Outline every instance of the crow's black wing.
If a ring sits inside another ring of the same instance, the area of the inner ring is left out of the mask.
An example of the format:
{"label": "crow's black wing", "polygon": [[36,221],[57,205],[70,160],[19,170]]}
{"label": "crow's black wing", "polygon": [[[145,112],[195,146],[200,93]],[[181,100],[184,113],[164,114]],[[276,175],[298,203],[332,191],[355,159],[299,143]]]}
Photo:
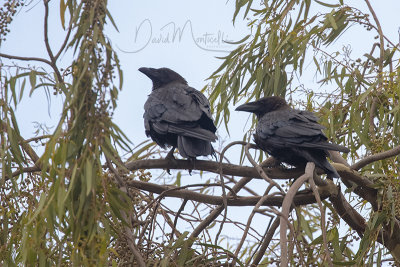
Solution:
{"label": "crow's black wing", "polygon": [[185,90],[195,101],[199,106],[203,113],[201,119],[200,117],[199,123],[202,127],[213,132],[214,134],[216,131],[216,127],[214,124],[211,112],[209,100],[199,91],[191,87],[186,87]]}
{"label": "crow's black wing", "polygon": [[191,137],[214,142],[217,138],[214,133],[216,129],[212,121],[211,114],[209,110],[208,101],[201,93],[194,89],[182,84],[171,84],[153,91],[150,95],[144,106],[145,110],[144,116],[146,132],[148,132],[152,129],[160,134],[178,134],[176,135]]}
{"label": "crow's black wing", "polygon": [[281,110],[270,112],[263,116],[260,120],[257,127],[256,133],[261,140],[267,140],[267,144],[276,148],[290,148],[294,147],[305,148],[311,148],[327,150],[335,150],[344,152],[348,152],[348,148],[334,144],[328,143],[327,138],[321,130],[325,128],[317,122],[318,118],[310,112],[290,109],[284,109],[286,110]]}

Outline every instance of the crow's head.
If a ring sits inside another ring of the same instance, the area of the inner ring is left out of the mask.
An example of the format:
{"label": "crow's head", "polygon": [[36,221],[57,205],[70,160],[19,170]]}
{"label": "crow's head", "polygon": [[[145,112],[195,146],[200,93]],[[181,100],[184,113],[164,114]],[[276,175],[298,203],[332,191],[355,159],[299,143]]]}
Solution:
{"label": "crow's head", "polygon": [[153,90],[157,89],[172,82],[176,82],[180,83],[187,84],[186,80],[184,78],[174,71],[168,68],[158,68],[160,69],[141,67],[143,68],[139,68],[139,71],[143,73],[151,79],[153,83]]}
{"label": "crow's head", "polygon": [[285,109],[289,108],[289,107],[284,99],[280,97],[276,96],[272,96],[268,97],[265,97],[253,102],[250,102],[242,105],[236,108],[237,111],[242,111],[251,112],[255,114],[258,118],[262,117],[265,114],[276,110]]}

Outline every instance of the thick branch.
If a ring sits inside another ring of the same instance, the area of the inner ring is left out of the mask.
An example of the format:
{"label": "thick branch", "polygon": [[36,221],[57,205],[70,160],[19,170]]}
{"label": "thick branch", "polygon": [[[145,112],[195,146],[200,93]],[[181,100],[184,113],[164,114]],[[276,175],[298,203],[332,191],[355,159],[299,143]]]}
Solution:
{"label": "thick branch", "polygon": [[[128,162],[126,165],[127,169],[132,171],[140,169],[187,169],[200,170],[214,173],[219,174],[220,164],[217,162],[200,160],[196,160],[193,167],[193,163],[187,160],[174,160],[174,164],[171,164],[171,161],[166,159],[155,159],[153,160],[139,160]],[[255,168],[246,166],[242,166],[231,164],[225,163],[221,163],[221,170],[223,175],[228,175],[261,179],[262,178]],[[287,179],[296,178],[300,176],[305,171],[297,168],[292,169],[272,168],[263,168],[264,172],[272,179]]]}
{"label": "thick branch", "polygon": [[376,154],[364,158],[351,166],[352,169],[354,170],[358,170],[371,163],[388,158],[395,156],[400,154],[400,146],[398,146],[394,148],[393,149]]}
{"label": "thick branch", "polygon": [[358,236],[362,236],[364,232],[366,227],[366,223],[364,218],[347,202],[345,198],[341,192],[339,192],[336,196],[332,195],[329,199],[333,205],[333,206],[338,213],[341,218],[353,229],[360,235]]}
{"label": "thick branch", "polygon": [[[160,185],[152,183],[134,180],[127,182],[127,185],[134,188],[158,194],[162,194],[166,197],[172,197],[191,200],[214,205],[223,205],[223,196],[214,196],[195,192],[191,190],[183,189],[173,186]],[[228,206],[255,206],[262,196],[235,197],[228,193],[227,202]],[[313,203],[317,203],[315,197],[310,189],[298,191],[293,200],[294,205],[305,205]],[[262,206],[281,206],[284,198],[283,196],[271,196],[262,202]],[[318,190],[323,200],[327,198],[332,194],[327,190],[322,188]]]}
{"label": "thick branch", "polygon": [[343,182],[347,187],[352,187],[352,183],[358,185],[353,190],[357,195],[366,200],[370,203],[375,211],[378,209],[377,194],[377,190],[372,187],[373,183],[371,181],[357,173],[357,172],[341,164],[332,163],[333,165],[340,175]]}
{"label": "thick branch", "polygon": [[[338,195],[332,194],[329,199],[338,213],[341,218],[353,229],[361,236],[364,234],[366,227],[366,222],[363,216],[362,216],[347,202],[345,198],[340,191]],[[385,246],[389,250],[396,259],[400,260],[400,226],[398,220],[394,219],[394,226],[392,230],[391,225],[392,224],[384,225],[384,230],[381,230],[378,236],[378,242]],[[354,191],[363,198],[370,202],[375,211],[378,209],[377,202],[377,194],[375,189],[368,188],[375,191],[372,194],[367,191],[363,187],[360,186],[354,189]],[[344,172],[338,169],[338,171],[342,178],[346,175],[351,176]],[[353,181],[357,182],[358,178],[355,176]]]}

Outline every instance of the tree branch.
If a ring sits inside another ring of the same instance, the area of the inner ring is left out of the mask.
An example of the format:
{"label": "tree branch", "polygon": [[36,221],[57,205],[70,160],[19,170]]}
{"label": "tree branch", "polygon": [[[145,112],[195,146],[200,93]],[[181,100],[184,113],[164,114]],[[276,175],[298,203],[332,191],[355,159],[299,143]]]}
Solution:
{"label": "tree branch", "polygon": [[251,223],[253,219],[253,218],[257,211],[261,206],[270,196],[269,194],[268,196],[269,187],[265,192],[264,194],[259,200],[253,208],[253,209],[249,217],[248,218],[246,226],[242,235],[242,237],[235,251],[234,256],[235,254],[235,258],[232,262],[232,266],[235,266],[236,262],[236,258],[238,258],[240,251],[244,243],[250,228]]}
{"label": "tree branch", "polygon": [[358,170],[371,163],[388,158],[395,156],[400,154],[400,146],[398,146],[390,150],[375,154],[364,158],[359,161],[351,166],[351,169],[356,170]]}
{"label": "tree branch", "polygon": [[[357,232],[360,237],[362,237],[366,229],[367,225],[364,217],[359,214],[346,200],[342,193],[339,191],[338,195],[331,194],[330,200],[333,206],[339,215],[351,228]],[[397,260],[400,260],[400,226],[398,220],[394,219],[393,229],[391,224],[384,225],[383,229],[379,233],[377,236],[377,241],[386,247],[392,254]],[[376,193],[374,196],[376,200]],[[338,173],[341,175],[343,173]]]}
{"label": "tree branch", "polygon": [[[153,193],[161,194],[165,197],[172,197],[190,200],[213,205],[223,205],[223,196],[215,196],[194,192],[192,190],[180,189],[174,186],[160,185],[143,181],[133,180],[127,182],[127,186]],[[234,186],[231,192],[227,194],[227,206],[255,206],[262,197],[260,196],[251,196],[245,197],[237,196],[233,196],[232,193],[237,191]],[[295,206],[316,203],[315,197],[310,189],[298,191],[294,197],[293,202]],[[284,198],[283,196],[269,196],[266,200],[262,202],[262,206],[281,206]],[[332,195],[330,191],[323,188],[318,188],[321,198],[325,199]]]}
{"label": "tree branch", "polygon": [[364,232],[366,227],[366,223],[364,218],[347,202],[343,194],[339,191],[337,195],[332,195],[329,199],[333,205],[333,206],[341,218],[354,230],[360,235],[358,236],[362,236]]}
{"label": "tree branch", "polygon": [[[22,169],[18,169],[12,173],[11,177],[14,177],[24,173],[31,173],[41,171],[41,169],[40,168],[36,166],[31,166],[33,167],[27,167]],[[6,180],[7,180],[10,178],[6,176]]]}
{"label": "tree branch", "polygon": [[[326,230],[325,210],[323,206],[322,205],[321,199],[316,185],[314,181],[313,177],[310,176],[308,180],[311,188],[317,201],[317,203],[319,207],[321,215],[321,222],[320,222],[323,240],[323,245],[326,259],[325,257],[324,261],[327,261],[328,265],[332,267],[333,266],[332,261],[329,250],[328,245]],[[334,183],[331,181],[329,179],[327,180],[331,182],[329,183]]]}
{"label": "tree branch", "polygon": [[36,57],[25,57],[10,55],[2,53],[0,53],[0,57],[8,58],[9,59],[14,59],[24,61],[37,61],[45,63],[51,66],[52,66],[52,63],[49,61],[45,59]]}
{"label": "tree branch", "polygon": [[[268,176],[264,171],[262,167],[256,163],[254,159],[252,157],[249,151],[249,148],[257,148],[257,147],[249,143],[245,145],[245,153],[248,159],[257,171],[260,176],[271,185],[273,185],[268,189],[272,189],[272,186],[275,186],[283,195],[284,193],[284,192],[282,188],[276,182],[270,178]],[[268,195],[269,191],[268,191],[263,195]]]}
{"label": "tree branch", "polygon": [[343,165],[334,163],[332,164],[336,169],[338,173],[339,173],[344,184],[349,188],[353,187],[352,183],[358,185],[352,190],[362,198],[368,201],[376,212],[378,209],[377,194],[377,190],[371,187],[374,185],[371,181],[357,173],[357,172]]}
{"label": "tree branch", "polygon": [[303,183],[309,179],[313,179],[313,175],[315,166],[315,164],[309,161],[306,166],[305,173],[294,182],[287,193],[284,199],[282,206],[282,214],[280,218],[280,235],[281,257],[281,264],[280,266],[284,267],[288,266],[288,256],[287,237],[288,219],[291,205],[292,205],[296,193]]}
{"label": "tree branch", "polygon": [[[193,231],[189,237],[189,239],[193,240],[211,223],[216,219],[223,210],[224,208],[223,204],[221,204],[210,213]],[[235,184],[233,188],[232,189],[235,193],[239,192],[246,184],[252,180],[251,178],[244,177]],[[231,197],[231,193],[229,193],[228,195],[227,193],[227,198]]]}
{"label": "tree branch", "polygon": [[69,26],[67,34],[63,43],[60,48],[58,52],[55,56],[55,59],[56,61],[64,50],[66,46],[68,43],[69,38],[72,31],[72,21]]}
{"label": "tree branch", "polygon": [[274,235],[276,230],[278,227],[280,223],[280,218],[277,216],[271,226],[271,227],[266,234],[259,249],[258,248],[257,254],[252,263],[251,266],[257,266],[260,264],[259,263],[263,257],[265,252],[269,245]]}
{"label": "tree branch", "polygon": [[[146,264],[142,255],[136,246],[135,241],[135,236],[131,228],[132,228],[132,219],[131,221],[132,214],[128,214],[125,210],[121,210],[121,215],[124,222],[122,222],[123,226],[124,233],[127,241],[128,246],[132,252],[136,260],[136,263],[141,267],[146,267]],[[116,181],[120,190],[128,195],[129,195],[129,193],[123,179],[120,176],[118,172],[113,166],[111,161],[106,157],[106,161],[109,169],[114,175]],[[122,202],[124,201],[122,197],[119,198]]]}
{"label": "tree branch", "polygon": [[377,16],[370,3],[369,0],[365,0],[366,4],[367,4],[368,8],[372,15],[376,24],[380,42],[380,55],[379,66],[379,70],[380,74],[382,74],[383,66],[384,48],[384,36],[383,31]]}
{"label": "tree branch", "polygon": [[[262,178],[255,168],[247,166],[241,166],[232,164],[224,163],[219,164],[218,162],[209,161],[201,160],[197,160],[194,166],[190,161],[186,160],[174,160],[173,167],[169,160],[165,159],[154,159],[150,160],[137,160],[129,162],[125,164],[127,168],[132,171],[140,169],[185,169],[189,169],[205,171],[214,173],[219,174],[219,169],[221,165],[221,170],[224,175],[228,175],[261,179]],[[298,168],[289,169],[275,168],[263,168],[264,172],[272,179],[290,179],[299,177],[305,171]]]}
{"label": "tree branch", "polygon": [[[219,166],[218,170],[221,183],[222,195],[223,199],[224,213],[223,219],[221,223],[218,231],[215,237],[215,244],[218,244],[218,240],[221,233],[227,217],[227,208],[228,208],[226,191],[225,189],[224,178],[222,172],[222,162],[225,156],[224,156],[227,150],[231,147],[238,144],[242,145],[247,145],[247,143],[242,141],[234,141],[229,144],[223,148],[220,155]],[[230,192],[234,195],[236,195],[235,192]],[[235,257],[237,256],[236,254]]]}
{"label": "tree branch", "polygon": [[55,58],[50,46],[48,36],[48,21],[49,9],[48,4],[49,0],[43,0],[45,8],[44,23],[44,40],[46,48],[46,49],[50,58],[51,65],[58,79],[58,81],[60,84],[63,80],[60,72],[56,64],[57,58]]}
{"label": "tree branch", "polygon": [[49,43],[48,34],[48,23],[49,9],[48,4],[49,0],[43,0],[45,8],[44,21],[44,40],[46,48],[47,51],[49,56],[52,63],[55,63],[55,59]]}
{"label": "tree branch", "polygon": [[[369,1],[370,0],[365,0],[366,4],[367,4],[368,8],[372,15],[376,24],[380,42],[380,54],[378,64],[379,69],[378,72],[378,85],[379,85],[378,89],[382,89],[382,83],[383,85],[382,77],[383,71],[384,49],[384,35],[379,21],[376,14],[371,5]],[[370,133],[372,134],[374,139],[376,135],[375,131],[375,127],[374,120],[378,104],[378,99],[377,95],[375,95],[372,100],[371,109],[370,107],[369,121]]]}

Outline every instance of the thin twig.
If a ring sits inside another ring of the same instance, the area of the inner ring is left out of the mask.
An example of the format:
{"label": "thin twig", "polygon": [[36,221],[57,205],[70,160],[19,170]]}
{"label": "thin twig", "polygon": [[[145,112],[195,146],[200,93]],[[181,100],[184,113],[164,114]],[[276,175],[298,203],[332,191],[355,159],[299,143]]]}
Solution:
{"label": "thin twig", "polygon": [[185,198],[182,203],[177,213],[176,213],[172,228],[171,238],[172,240],[173,233],[177,231],[176,228],[178,220],[179,217],[181,213],[184,209],[188,201],[188,200],[189,199]]}
{"label": "thin twig", "polygon": [[[262,167],[256,163],[254,159],[252,157],[249,151],[249,148],[258,148],[250,143],[245,146],[245,153],[248,159],[252,164],[262,178],[270,184],[274,186],[281,192],[284,194],[284,192],[282,188],[273,180],[267,176]],[[267,195],[270,192],[266,192]]]}
{"label": "thin twig", "polygon": [[[246,186],[242,188],[250,194],[254,196],[258,196],[260,195],[253,190],[247,186]],[[223,177],[228,180],[230,180],[228,181],[234,184],[237,182],[233,177],[226,175]]]}
{"label": "thin twig", "polygon": [[278,217],[276,217],[270,228],[267,232],[264,239],[263,240],[260,247],[257,251],[257,254],[252,263],[251,266],[257,266],[260,264],[259,263],[263,257],[265,252],[269,245],[274,235],[276,230],[278,227],[280,223],[280,218]]}
{"label": "thin twig", "polygon": [[52,137],[53,135],[50,134],[48,135],[39,136],[24,140],[23,142],[28,143],[32,142],[36,142],[42,139],[47,139]]}
{"label": "thin twig", "polygon": [[[245,230],[239,243],[234,254],[235,254],[235,258],[237,258],[242,247],[247,236],[253,218],[257,211],[263,203],[266,200],[270,197],[271,197],[268,193],[270,189],[268,187],[264,194],[257,203],[254,207],[249,217],[248,218]],[[232,266],[235,266],[236,262],[236,259],[233,259],[232,264]],[[272,185],[269,185],[269,187],[272,187]]]}
{"label": "thin twig", "polygon": [[[370,61],[370,57],[367,57],[367,60],[364,62],[363,66],[363,70],[360,77],[365,78],[365,73],[367,69],[369,61]],[[379,45],[378,43],[374,43],[369,54],[372,58],[376,47]],[[361,83],[362,82],[358,82],[357,89],[360,89]]]}
{"label": "thin twig", "polygon": [[218,243],[218,240],[221,233],[227,217],[227,208],[228,206],[227,201],[227,197],[225,188],[224,183],[224,179],[222,171],[222,162],[224,158],[224,156],[227,150],[231,147],[238,144],[242,145],[246,145],[246,143],[241,141],[234,141],[236,142],[232,142],[226,146],[225,146],[220,155],[219,166],[219,175],[222,187],[222,194],[224,209],[224,213],[222,223],[221,223],[218,231],[215,237],[215,245],[219,244]]}
{"label": "thin twig", "polygon": [[[217,218],[222,211],[223,209],[223,205],[220,205],[216,208],[194,229],[189,238],[190,239],[194,240],[207,226]],[[231,189],[236,193],[242,189],[246,184],[252,180],[251,178],[243,177],[243,178],[239,180],[237,184]],[[227,196],[227,198],[231,196],[230,192]]]}
{"label": "thin twig", "polygon": [[[382,79],[383,71],[384,49],[384,35],[379,21],[376,14],[369,1],[370,0],[365,0],[366,4],[367,4],[368,8],[372,15],[376,24],[380,42],[380,55],[378,63],[378,90],[382,90],[383,83]],[[377,95],[375,95],[372,100],[369,117],[369,124],[370,129],[369,130],[375,140],[376,133],[375,132],[375,127],[374,120],[378,104],[378,99]],[[380,91],[378,91],[379,95]]]}
{"label": "thin twig", "polygon": [[63,43],[60,48],[58,52],[55,56],[54,58],[56,61],[64,50],[66,46],[68,43],[69,38],[72,31],[72,17],[71,20],[68,30],[68,31]]}
{"label": "thin twig", "polygon": [[55,59],[49,43],[48,34],[48,23],[49,9],[48,4],[49,0],[43,0],[45,8],[44,21],[44,40],[46,48],[47,51],[51,61],[53,64],[55,61]]}
{"label": "thin twig", "polygon": [[287,242],[287,238],[286,234],[288,225],[288,219],[290,208],[293,202],[293,199],[296,193],[303,183],[309,179],[312,179],[315,166],[314,162],[308,162],[305,169],[305,173],[294,182],[287,193],[284,199],[282,206],[282,215],[280,218],[280,235],[281,257],[281,264],[280,266],[284,267],[288,266],[288,255]]}
{"label": "thin twig", "polygon": [[[154,203],[159,201],[165,197],[166,196],[170,196],[183,195],[180,193],[177,194],[171,193],[175,191],[182,192],[190,192],[195,194],[196,195],[202,195],[209,196],[204,194],[194,192],[189,190],[185,190],[186,188],[204,186],[202,187],[209,186],[207,187],[216,186],[220,187],[222,185],[220,184],[192,184],[184,186],[179,187],[167,186],[162,186],[145,182],[133,180],[133,181],[128,182],[129,185],[136,185],[134,187],[146,190],[145,188],[150,189],[146,191],[160,194],[159,195],[159,196],[151,201],[148,205],[142,209],[140,213],[138,213],[138,217],[144,214],[153,204]],[[232,188],[227,187],[234,197],[236,194],[233,190]],[[192,199],[188,196],[190,200],[195,200],[193,199]]]}
{"label": "thin twig", "polygon": [[57,58],[55,58],[50,46],[48,35],[48,24],[49,8],[48,6],[49,0],[43,0],[45,9],[44,22],[44,40],[46,48],[47,51],[50,59],[51,65],[56,74],[59,83],[62,83],[63,79],[62,80],[62,76],[56,64]]}
{"label": "thin twig", "polygon": [[383,67],[384,49],[384,36],[383,31],[377,16],[369,1],[370,0],[365,0],[366,4],[367,4],[368,8],[372,15],[376,24],[380,42],[380,53],[379,68],[379,72],[382,73]]}
{"label": "thin twig", "polygon": [[26,57],[10,55],[2,53],[0,53],[0,57],[2,57],[10,59],[14,59],[24,61],[37,61],[45,63],[51,66],[52,66],[52,63],[46,59],[42,58],[34,57]]}
{"label": "thin twig", "polygon": [[327,242],[326,224],[325,215],[325,210],[322,205],[321,199],[316,185],[314,181],[313,177],[310,177],[308,181],[317,201],[318,206],[319,206],[321,217],[321,228],[323,240],[323,244],[326,258],[325,257],[324,262],[327,261],[328,265],[332,267],[333,265],[332,260],[330,256],[329,250]]}

